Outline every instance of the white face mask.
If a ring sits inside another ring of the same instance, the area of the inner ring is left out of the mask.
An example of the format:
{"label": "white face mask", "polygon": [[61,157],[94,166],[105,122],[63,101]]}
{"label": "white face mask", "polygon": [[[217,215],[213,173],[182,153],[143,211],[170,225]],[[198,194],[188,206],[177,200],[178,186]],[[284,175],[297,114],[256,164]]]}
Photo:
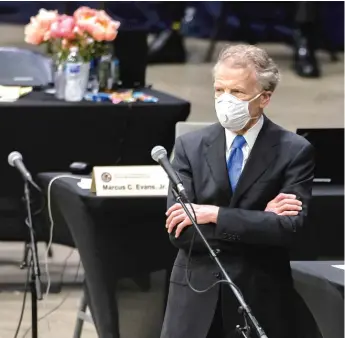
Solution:
{"label": "white face mask", "polygon": [[215,99],[215,107],[217,115],[219,121],[223,127],[235,132],[243,129],[251,119],[254,119],[258,117],[251,117],[248,107],[250,102],[258,98],[262,93],[260,93],[253,98],[249,101],[243,101],[232,95],[228,93],[224,93]]}

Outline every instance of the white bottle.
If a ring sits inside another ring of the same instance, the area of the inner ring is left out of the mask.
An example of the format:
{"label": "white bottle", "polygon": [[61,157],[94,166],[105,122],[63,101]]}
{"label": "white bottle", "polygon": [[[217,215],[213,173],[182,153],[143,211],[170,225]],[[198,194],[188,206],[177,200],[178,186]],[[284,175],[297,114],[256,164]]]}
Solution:
{"label": "white bottle", "polygon": [[77,102],[82,100],[84,95],[83,83],[82,78],[82,60],[80,56],[78,51],[78,47],[71,47],[70,52],[67,58],[65,65],[65,101],[73,102]]}

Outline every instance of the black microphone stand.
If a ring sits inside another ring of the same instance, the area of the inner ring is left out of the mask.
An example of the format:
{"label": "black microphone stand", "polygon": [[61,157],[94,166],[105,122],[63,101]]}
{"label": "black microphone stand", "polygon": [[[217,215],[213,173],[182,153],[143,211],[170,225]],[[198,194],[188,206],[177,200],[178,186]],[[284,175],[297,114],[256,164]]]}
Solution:
{"label": "black microphone stand", "polygon": [[248,305],[246,303],[243,297],[234,284],[221,263],[217,256],[217,253],[212,249],[207,240],[201,231],[196,221],[189,210],[181,195],[173,187],[172,191],[174,196],[178,203],[180,203],[193,225],[196,230],[202,239],[210,254],[220,269],[227,282],[240,304],[239,311],[244,317],[244,328],[237,324],[236,329],[238,333],[242,334],[242,336],[246,338],[250,338],[250,327],[247,323],[247,318],[252,325],[256,332],[259,338],[267,338],[267,336],[262,328],[257,321]]}
{"label": "black microphone stand", "polygon": [[24,196],[25,198],[28,217],[26,222],[28,226],[30,235],[30,244],[31,254],[29,267],[30,271],[30,281],[31,301],[32,323],[32,338],[38,338],[38,330],[37,326],[38,322],[37,317],[37,300],[42,300],[42,296],[40,274],[40,270],[38,261],[37,248],[37,242],[35,237],[32,218],[29,186],[29,182],[25,179],[24,188]]}

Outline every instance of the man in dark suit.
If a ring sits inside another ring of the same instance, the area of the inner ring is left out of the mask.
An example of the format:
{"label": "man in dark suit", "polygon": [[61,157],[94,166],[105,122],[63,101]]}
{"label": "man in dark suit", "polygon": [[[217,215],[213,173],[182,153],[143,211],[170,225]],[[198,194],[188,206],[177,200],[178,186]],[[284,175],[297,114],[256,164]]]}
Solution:
{"label": "man in dark suit", "polygon": [[[271,96],[279,81],[279,70],[263,49],[248,45],[229,46],[222,52],[214,69],[215,105],[219,122],[204,129],[184,135],[176,140],[173,165],[180,176],[196,214],[198,224],[234,282],[241,290],[245,299],[269,338],[297,338],[293,297],[293,284],[289,260],[289,248],[301,230],[307,215],[312,186],[314,165],[312,146],[303,138],[276,125],[264,115],[263,110],[268,104]],[[168,197],[167,227],[172,243],[180,249],[173,268],[166,312],[161,338],[228,338],[239,337],[235,332],[236,325],[243,324],[243,317],[238,312],[238,302],[227,284],[218,284],[207,292],[196,293],[188,285],[186,276],[194,288],[199,290],[206,289],[219,280],[224,279],[216,264],[210,257],[200,237],[196,234],[187,274],[188,252],[195,233],[190,221],[184,211],[170,193]]]}

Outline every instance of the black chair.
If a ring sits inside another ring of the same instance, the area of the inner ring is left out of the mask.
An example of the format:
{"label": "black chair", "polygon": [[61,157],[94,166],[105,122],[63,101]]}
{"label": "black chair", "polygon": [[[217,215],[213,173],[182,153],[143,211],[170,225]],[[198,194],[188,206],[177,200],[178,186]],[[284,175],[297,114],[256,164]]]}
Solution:
{"label": "black chair", "polygon": [[[308,40],[308,47],[313,55],[315,48],[320,46],[315,46],[315,38],[317,35],[317,44],[323,46],[329,53],[331,61],[338,61],[335,49],[329,39],[323,34],[320,26],[319,13],[322,9],[322,4],[301,1],[294,3],[288,3],[282,2],[277,4],[257,2],[253,5],[248,2],[231,2],[223,1],[220,5],[221,7],[218,16],[214,18],[214,24],[209,41],[209,45],[206,52],[204,62],[211,62],[214,52],[217,40],[221,37],[222,33],[228,29],[227,20],[230,14],[234,14],[238,18],[240,23],[238,28],[239,38],[250,44],[254,44],[259,42],[251,30],[251,26],[255,17],[255,9],[248,15],[248,6],[266,6],[274,13],[271,6],[281,7],[286,12],[284,22],[279,22],[280,25],[284,25],[289,29],[295,30]],[[269,34],[276,35],[274,26],[280,21],[272,14],[259,20],[267,25]],[[300,44],[298,34],[287,38],[287,42],[292,43],[297,50]]]}
{"label": "black chair", "polygon": [[17,86],[31,86],[35,88],[41,88],[46,87],[53,83],[53,66],[52,59],[40,53],[25,49],[13,47],[0,47],[0,85]]}

